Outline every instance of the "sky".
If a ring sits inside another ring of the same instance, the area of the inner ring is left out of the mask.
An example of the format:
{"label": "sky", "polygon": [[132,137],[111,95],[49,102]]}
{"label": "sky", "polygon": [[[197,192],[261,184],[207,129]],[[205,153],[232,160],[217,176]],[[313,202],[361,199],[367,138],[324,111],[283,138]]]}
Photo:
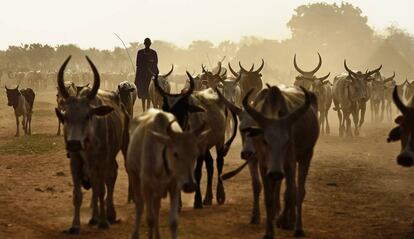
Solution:
{"label": "sky", "polygon": [[[290,37],[290,32],[286,25],[294,12],[294,9],[300,5],[316,2],[339,3],[343,1],[327,0],[323,1],[287,0],[66,0],[15,0],[11,1],[1,0],[0,29],[0,50],[5,50],[10,45],[18,45],[26,43],[40,43],[55,46],[61,44],[73,43],[83,48],[111,49],[115,46],[122,46],[121,41],[114,36],[116,32],[126,42],[142,42],[145,37],[172,42],[181,47],[186,47],[194,40],[209,40],[216,44],[224,40],[239,41],[242,36],[255,36],[270,39],[284,39]],[[368,16],[368,24],[380,33],[388,26],[394,24],[414,34],[414,20],[411,15],[414,8],[414,0],[347,0],[352,4],[361,8],[364,15]]]}

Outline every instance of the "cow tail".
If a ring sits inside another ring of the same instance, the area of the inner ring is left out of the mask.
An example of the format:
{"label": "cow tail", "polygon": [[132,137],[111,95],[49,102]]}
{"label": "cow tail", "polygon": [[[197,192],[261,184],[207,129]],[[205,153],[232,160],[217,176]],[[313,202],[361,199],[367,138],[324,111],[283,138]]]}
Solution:
{"label": "cow tail", "polygon": [[236,136],[238,127],[238,122],[236,113],[230,110],[228,111],[230,111],[234,122],[233,133],[229,139],[225,144],[223,148],[223,156],[226,156],[230,148],[230,147]]}
{"label": "cow tail", "polygon": [[245,162],[240,166],[234,170],[229,172],[222,175],[221,178],[222,180],[226,180],[231,178],[235,176],[242,171],[245,166],[248,165],[248,161],[246,159],[246,162]]}

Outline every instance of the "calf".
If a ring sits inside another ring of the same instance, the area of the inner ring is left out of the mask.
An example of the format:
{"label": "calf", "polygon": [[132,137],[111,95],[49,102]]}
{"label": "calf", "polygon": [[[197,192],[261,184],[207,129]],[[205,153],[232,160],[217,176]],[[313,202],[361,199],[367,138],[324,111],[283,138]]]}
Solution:
{"label": "calf", "polygon": [[193,171],[195,161],[199,154],[197,145],[201,144],[205,140],[209,130],[204,130],[205,123],[195,130],[183,132],[180,126],[173,115],[157,109],[150,109],[136,119],[137,128],[133,131],[126,164],[127,171],[132,183],[136,209],[136,220],[132,238],[138,239],[141,219],[144,207],[144,203],[147,207],[147,221],[149,229],[148,238],[160,238],[159,225],[159,214],[161,199],[165,197],[169,194],[170,202],[170,211],[169,222],[172,238],[177,238],[177,222],[179,206],[179,197],[181,189],[186,193],[191,193],[195,191],[196,187]]}
{"label": "calf", "polygon": [[19,85],[14,89],[9,89],[5,86],[8,102],[8,106],[13,106],[16,122],[16,132],[15,136],[18,137],[19,135],[19,117],[21,116],[23,117],[22,121],[22,125],[25,135],[31,135],[31,124],[35,95],[34,91],[30,88],[19,90]]}
{"label": "calf", "polygon": [[[95,66],[90,59],[86,57],[94,75],[94,82],[92,88],[85,88],[80,92],[78,96],[71,96],[64,86],[64,71],[71,57],[68,57],[61,67],[58,74],[57,81],[58,86],[66,105],[64,112],[55,109],[57,117],[63,124],[64,139],[65,145],[69,155],[73,186],[73,193],[74,215],[71,227],[66,231],[71,234],[78,234],[80,226],[80,209],[82,201],[82,194],[81,185],[86,189],[92,188],[92,216],[88,223],[91,225],[99,224],[99,228],[108,228],[110,223],[116,223],[116,214],[114,206],[113,195],[117,174],[118,165],[116,159],[117,154],[121,150],[125,157],[126,155],[129,137],[128,127],[129,123],[129,117],[121,102],[119,97],[115,92],[103,91],[98,92],[100,84],[100,76]],[[105,200],[105,192],[107,189],[107,196]]]}
{"label": "calf", "polygon": [[126,81],[122,81],[124,82],[119,83],[116,91],[132,120],[133,116],[133,112],[134,106],[137,96],[137,89],[134,83]]}

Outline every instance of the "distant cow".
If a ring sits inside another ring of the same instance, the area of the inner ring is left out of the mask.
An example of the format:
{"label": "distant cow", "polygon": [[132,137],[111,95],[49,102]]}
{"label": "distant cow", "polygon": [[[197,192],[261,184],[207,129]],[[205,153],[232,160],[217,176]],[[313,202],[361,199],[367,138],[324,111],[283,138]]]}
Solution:
{"label": "distant cow", "polygon": [[[113,193],[117,175],[118,165],[116,159],[117,154],[121,149],[125,158],[127,150],[129,138],[128,126],[129,124],[129,118],[125,109],[119,97],[115,92],[99,90],[100,82],[100,76],[93,62],[87,57],[88,62],[92,69],[94,77],[94,82],[92,88],[86,88],[81,91],[78,96],[71,96],[66,90],[64,83],[64,71],[71,57],[68,57],[61,67],[58,74],[57,81],[60,93],[65,100],[66,107],[64,112],[56,109],[56,115],[63,124],[64,138],[65,145],[69,155],[73,187],[73,193],[74,215],[71,228],[66,232],[73,234],[78,234],[80,229],[80,209],[82,201],[82,194],[81,185],[86,189],[92,188],[92,216],[89,222],[90,226],[98,224],[100,228],[108,228],[110,223],[116,223],[116,214],[114,206]],[[105,200],[105,193],[107,189],[107,196]]]}
{"label": "distant cow", "polygon": [[344,59],[344,66],[347,72],[339,75],[334,78],[333,88],[333,94],[334,110],[337,111],[339,120],[339,135],[342,136],[345,134],[348,136],[352,136],[350,115],[352,114],[355,127],[354,134],[359,136],[360,128],[364,122],[366,109],[366,101],[370,99],[368,88],[367,86],[368,82],[372,80],[371,75],[381,71],[382,65],[376,69],[365,73],[359,71],[355,72],[349,69]]}
{"label": "distant cow", "polygon": [[150,109],[136,119],[137,128],[133,131],[126,164],[127,170],[133,186],[136,210],[136,220],[132,237],[134,239],[138,239],[141,219],[145,204],[147,212],[147,221],[149,230],[148,235],[149,238],[160,238],[159,224],[159,219],[161,199],[169,195],[170,201],[170,209],[169,224],[172,236],[170,238],[177,238],[178,216],[180,192],[193,193],[196,189],[193,170],[195,162],[199,154],[199,150],[197,145],[202,143],[206,140],[209,130],[204,130],[205,124],[192,131],[183,131],[173,115],[157,109]]}
{"label": "distant cow", "polygon": [[5,86],[8,102],[8,106],[13,106],[16,122],[16,132],[15,137],[19,136],[19,117],[21,116],[23,117],[22,122],[22,127],[24,131],[25,135],[31,135],[31,124],[35,95],[34,91],[30,88],[19,90],[19,85],[14,89],[9,89]]}
{"label": "distant cow", "polygon": [[319,59],[318,65],[313,69],[314,70],[308,71],[303,70],[298,66],[296,58],[296,53],[294,56],[294,61],[293,61],[295,69],[301,74],[295,78],[295,80],[294,85],[299,87],[300,86],[308,90],[310,89],[314,78],[316,77],[315,75],[322,65],[322,59],[320,54],[318,53],[317,52]]}
{"label": "distant cow", "polygon": [[[155,108],[161,109],[162,107],[162,97],[159,93],[155,88],[154,84],[155,76],[154,76],[151,81],[149,87],[149,95],[151,100],[154,107]],[[171,91],[171,85],[168,79],[168,78],[172,73],[174,69],[174,64],[173,66],[172,64],[171,69],[167,74],[158,76],[159,85],[163,88],[164,91],[170,93]]]}
{"label": "distant cow", "polygon": [[137,89],[134,83],[126,81],[122,81],[124,82],[119,83],[116,91],[132,120],[133,116],[134,110],[134,105],[137,98]]}
{"label": "distant cow", "polygon": [[400,153],[397,157],[397,163],[402,166],[409,167],[413,166],[414,162],[414,108],[414,100],[412,97],[407,106],[403,103],[398,94],[397,88],[394,88],[393,95],[393,99],[395,104],[402,114],[403,115],[398,116],[395,121],[398,125],[396,128],[392,129],[390,133],[389,132],[388,142],[401,141],[401,149]]}
{"label": "distant cow", "polygon": [[262,58],[262,62],[260,67],[256,70],[254,70],[254,64],[252,64],[252,66],[249,71],[242,67],[240,61],[239,64],[240,69],[238,73],[231,68],[230,62],[228,65],[229,69],[234,76],[234,77],[238,78],[240,74],[240,78],[241,98],[242,100],[244,97],[250,89],[254,89],[252,97],[255,97],[258,92],[263,88],[263,83],[261,78],[262,76],[261,72],[264,66],[264,61]]}

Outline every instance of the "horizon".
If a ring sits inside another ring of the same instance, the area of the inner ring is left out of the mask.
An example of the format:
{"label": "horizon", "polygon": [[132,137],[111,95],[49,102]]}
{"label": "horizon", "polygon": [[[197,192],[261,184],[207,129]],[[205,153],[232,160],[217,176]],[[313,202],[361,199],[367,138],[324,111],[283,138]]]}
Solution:
{"label": "horizon", "polygon": [[[124,0],[120,2],[91,0],[87,2],[75,0],[62,12],[56,1],[44,0],[40,3],[26,0],[18,0],[8,3],[9,10],[0,15],[0,25],[3,33],[0,42],[0,50],[7,50],[8,47],[36,43],[53,46],[73,44],[83,49],[94,48],[101,49],[111,49],[123,46],[113,33],[118,33],[127,45],[132,42],[142,42],[145,37],[149,37],[154,41],[160,40],[172,43],[181,48],[186,48],[194,40],[206,40],[211,42],[215,45],[226,40],[238,42],[244,37],[253,36],[259,38],[273,40],[283,40],[289,38],[291,33],[286,24],[294,13],[294,9],[301,5],[318,2],[335,3],[339,5],[342,1],[331,0],[323,1],[315,1],[295,0],[287,2],[281,1],[259,0],[252,6],[236,0],[229,0],[224,2],[213,0],[207,5],[199,0],[179,0],[175,1],[161,0],[152,1],[146,0],[140,3],[133,0]],[[380,35],[387,26],[395,25],[409,32],[414,33],[414,23],[409,21],[410,11],[414,6],[414,2],[404,0],[377,2],[372,6],[369,1],[355,0],[346,1],[361,9],[363,16],[368,16],[368,25]],[[138,12],[142,5],[147,9],[152,9],[156,10],[155,18],[152,11]],[[136,22],[137,29],[133,29],[127,22]],[[93,14],[89,13],[95,10],[98,1],[101,8]],[[142,24],[147,18],[151,18],[151,24]],[[237,11],[233,10],[237,5]],[[17,18],[14,16],[26,16]]]}

